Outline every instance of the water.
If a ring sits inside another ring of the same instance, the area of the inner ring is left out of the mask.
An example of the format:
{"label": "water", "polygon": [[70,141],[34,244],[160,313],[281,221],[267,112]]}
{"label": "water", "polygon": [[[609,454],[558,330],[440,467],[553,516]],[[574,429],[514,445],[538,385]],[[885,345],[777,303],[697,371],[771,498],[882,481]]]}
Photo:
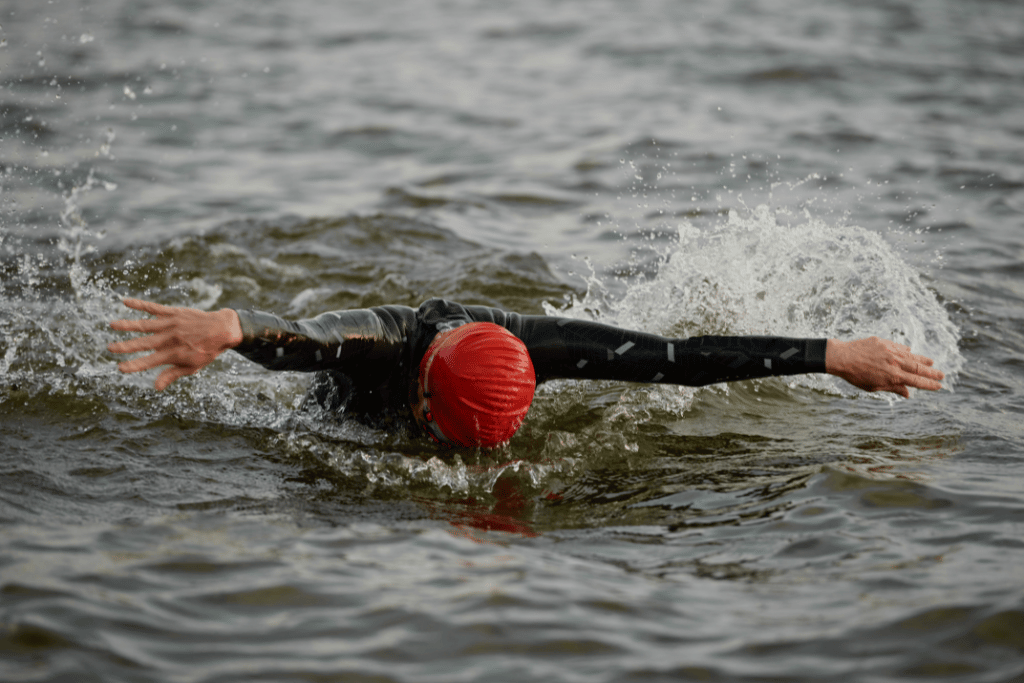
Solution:
{"label": "water", "polygon": [[[1024,228],[1024,6],[1011,2],[602,2],[198,3],[10,1],[0,12],[0,680],[19,681],[751,681],[1020,680],[1024,673],[1024,440],[1020,429]],[[603,320],[678,336],[705,333],[890,336],[932,356],[948,376],[945,391],[904,400],[860,394],[830,377],[794,377],[699,389],[563,382],[545,384],[522,431],[499,452],[441,455],[427,443],[294,411],[308,377],[268,373],[233,355],[157,394],[151,376],[121,376],[105,349],[126,294],[209,309],[252,306],[294,317],[384,303],[415,305],[430,296]]]}

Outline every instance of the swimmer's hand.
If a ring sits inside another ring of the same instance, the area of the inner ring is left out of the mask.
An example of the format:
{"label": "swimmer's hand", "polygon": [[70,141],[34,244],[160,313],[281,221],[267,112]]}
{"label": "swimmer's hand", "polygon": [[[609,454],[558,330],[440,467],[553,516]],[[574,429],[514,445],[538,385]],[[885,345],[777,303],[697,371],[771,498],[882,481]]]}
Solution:
{"label": "swimmer's hand", "polygon": [[827,341],[825,365],[827,373],[837,376],[866,391],[887,391],[909,398],[909,387],[935,391],[943,388],[940,382],[945,374],[934,368],[932,359],[912,353],[908,347],[895,342],[874,337],[847,342],[831,339]]}
{"label": "swimmer's hand", "polygon": [[132,320],[118,320],[111,323],[112,329],[120,331],[149,333],[149,335],[109,344],[107,349],[113,353],[133,353],[143,351],[154,351],[148,355],[119,363],[118,368],[125,373],[139,372],[169,364],[155,379],[155,389],[162,390],[181,377],[196,373],[225,351],[239,345],[243,338],[238,314],[232,309],[209,312],[189,308],[171,307],[135,299],[124,299],[124,304],[130,308],[152,314],[155,318]]}

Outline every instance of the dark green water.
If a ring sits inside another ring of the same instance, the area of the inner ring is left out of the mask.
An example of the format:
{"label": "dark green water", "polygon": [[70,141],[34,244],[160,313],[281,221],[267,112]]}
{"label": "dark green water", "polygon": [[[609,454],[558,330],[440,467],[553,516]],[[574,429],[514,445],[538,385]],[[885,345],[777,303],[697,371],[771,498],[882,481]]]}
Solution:
{"label": "dark green water", "polygon": [[[1024,8],[1016,3],[672,2],[170,3],[53,0],[0,6],[0,679],[7,681],[759,681],[1020,680],[1024,673],[1024,363],[1024,230]],[[544,385],[521,432],[497,453],[440,454],[427,443],[296,410],[308,377],[266,372],[233,355],[157,394],[151,376],[121,376],[106,349],[123,294],[204,308],[257,307],[291,317],[386,303],[416,305],[433,295],[516,310],[591,317],[668,334],[731,333],[894,337],[933,357],[948,374],[946,391],[902,400],[863,395],[826,377],[790,378],[699,389],[563,382]]]}

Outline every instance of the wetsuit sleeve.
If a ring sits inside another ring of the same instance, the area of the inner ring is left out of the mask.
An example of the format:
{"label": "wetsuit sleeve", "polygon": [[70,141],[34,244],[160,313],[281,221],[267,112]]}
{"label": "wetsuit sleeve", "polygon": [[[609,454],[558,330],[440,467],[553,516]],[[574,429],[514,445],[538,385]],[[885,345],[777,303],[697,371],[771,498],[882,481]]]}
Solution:
{"label": "wetsuit sleeve", "polygon": [[543,316],[523,316],[520,334],[530,353],[539,379],[578,378],[678,384],[692,386],[772,376],[825,372],[826,339],[801,339],[767,336],[706,336],[683,339],[674,339],[587,321]]}
{"label": "wetsuit sleeve", "polygon": [[288,321],[269,313],[244,310],[237,311],[243,334],[243,341],[235,350],[246,358],[271,370],[307,371],[365,369],[368,365],[379,366],[385,373],[400,361],[405,335],[393,318],[376,314],[374,310],[362,309],[326,313],[311,319]]}

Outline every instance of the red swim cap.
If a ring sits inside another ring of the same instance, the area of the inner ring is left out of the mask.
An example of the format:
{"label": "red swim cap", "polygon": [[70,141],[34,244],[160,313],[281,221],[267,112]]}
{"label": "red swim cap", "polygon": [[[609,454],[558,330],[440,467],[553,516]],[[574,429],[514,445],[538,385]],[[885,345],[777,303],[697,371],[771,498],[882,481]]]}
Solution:
{"label": "red swim cap", "polygon": [[524,343],[505,328],[493,323],[478,322],[466,324],[437,336],[421,361],[419,379],[428,403],[427,419],[435,421],[441,432],[452,444],[467,447],[495,447],[509,440],[519,428],[531,404],[536,384],[534,366]]}

